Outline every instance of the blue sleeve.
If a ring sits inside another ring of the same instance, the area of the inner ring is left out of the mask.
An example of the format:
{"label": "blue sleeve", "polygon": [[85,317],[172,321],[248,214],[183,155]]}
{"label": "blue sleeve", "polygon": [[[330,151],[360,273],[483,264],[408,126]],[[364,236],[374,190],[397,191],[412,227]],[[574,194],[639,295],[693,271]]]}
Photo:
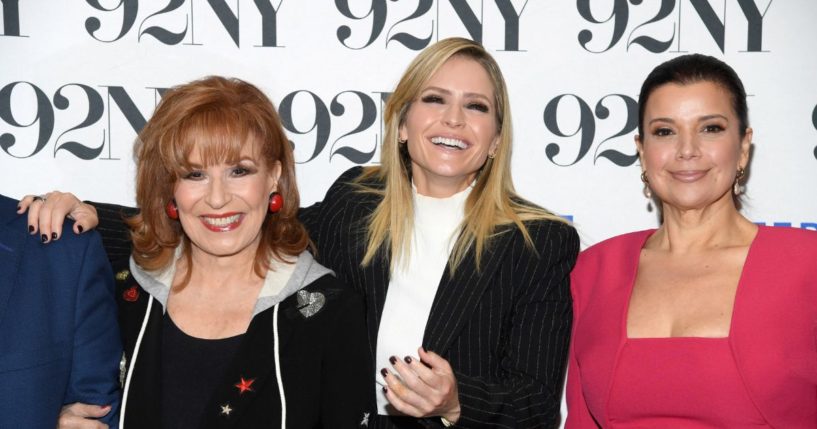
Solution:
{"label": "blue sleeve", "polygon": [[118,380],[119,364],[122,354],[122,347],[118,328],[116,304],[114,294],[114,278],[98,234],[91,232],[87,240],[81,240],[85,246],[78,279],[75,318],[75,340],[73,350],[71,374],[65,397],[65,404],[79,402],[100,405],[111,405],[111,411],[101,420],[112,428],[118,427],[118,419],[121,397]]}

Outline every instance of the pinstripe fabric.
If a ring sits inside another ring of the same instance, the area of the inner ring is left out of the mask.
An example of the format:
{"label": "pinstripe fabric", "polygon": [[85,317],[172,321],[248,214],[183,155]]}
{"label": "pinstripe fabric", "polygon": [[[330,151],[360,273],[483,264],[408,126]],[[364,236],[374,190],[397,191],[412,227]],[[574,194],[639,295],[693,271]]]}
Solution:
{"label": "pinstripe fabric", "polygon": [[102,237],[103,245],[108,256],[109,261],[114,262],[126,259],[130,256],[132,249],[132,245],[128,228],[124,223],[123,219],[134,215],[138,213],[138,209],[109,204],[86,201],[85,202],[94,206],[97,211],[99,222],[97,229]]}
{"label": "pinstripe fabric", "polygon": [[[446,268],[434,300],[424,336],[423,346],[448,360],[456,374],[462,413],[456,426],[466,428],[544,428],[557,426],[572,317],[572,305],[569,288],[569,275],[579,251],[578,236],[572,227],[554,221],[536,221],[527,224],[536,251],[526,246],[520,232],[513,226],[506,227],[495,236],[482,259],[481,271],[476,270],[474,253],[470,253],[452,278]],[[299,215],[317,246],[317,260],[337,273],[342,281],[364,294],[370,353],[374,362],[378,328],[389,281],[388,253],[383,251],[375,262],[366,267],[360,267],[366,244],[365,235],[366,220],[379,202],[379,196],[357,193],[349,183],[363,171],[357,166],[343,174],[328,191],[324,201],[302,210]],[[123,233],[122,215],[134,212],[119,206],[93,203],[98,210],[103,241],[112,261],[130,254],[129,236]],[[380,418],[374,421],[373,427],[394,428],[443,427],[439,419]]]}
{"label": "pinstripe fabric", "polygon": [[[424,336],[424,347],[440,354],[449,361],[457,377],[462,413],[457,427],[480,428],[533,428],[552,427],[558,425],[560,401],[572,316],[569,288],[569,274],[579,250],[578,236],[572,227],[554,221],[535,221],[527,224],[535,246],[535,252],[526,246],[520,232],[513,226],[507,227],[495,236],[482,260],[481,271],[476,271],[474,254],[470,253],[452,278],[447,267],[434,300]],[[344,173],[329,190],[323,202],[302,211],[301,216],[318,248],[318,260],[338,273],[343,280],[366,296],[370,353],[375,356],[378,327],[389,279],[388,257],[385,253],[367,268],[359,266],[365,249],[365,227],[367,218],[379,201],[379,197],[356,192],[349,182],[361,173],[359,166]],[[438,419],[379,419],[379,427],[441,427]]]}

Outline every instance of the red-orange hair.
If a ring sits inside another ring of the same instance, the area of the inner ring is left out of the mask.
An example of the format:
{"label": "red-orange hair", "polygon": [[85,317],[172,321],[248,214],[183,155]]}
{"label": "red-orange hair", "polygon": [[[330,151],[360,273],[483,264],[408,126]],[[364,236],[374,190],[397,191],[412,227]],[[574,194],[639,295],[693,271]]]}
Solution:
{"label": "red-orange hair", "polygon": [[[206,166],[222,163],[237,163],[241,156],[242,149],[250,145],[257,160],[269,168],[280,161],[281,173],[276,189],[283,197],[285,204],[279,212],[267,215],[261,227],[261,240],[255,256],[254,272],[264,278],[268,269],[270,257],[296,256],[307,248],[309,241],[305,227],[298,221],[299,195],[297,188],[292,148],[282,128],[278,114],[270,101],[258,88],[242,80],[211,76],[172,88],[166,92],[153,115],[138,136],[134,151],[137,161],[136,184],[136,199],[141,213],[127,220],[130,227],[134,250],[133,256],[136,263],[147,270],[155,270],[167,267],[172,261],[176,247],[184,240],[183,255],[191,268],[190,242],[178,222],[170,219],[165,212],[166,205],[172,200],[176,183],[185,173],[191,170],[189,159],[195,149]],[[188,269],[182,287],[189,281],[191,269]]]}

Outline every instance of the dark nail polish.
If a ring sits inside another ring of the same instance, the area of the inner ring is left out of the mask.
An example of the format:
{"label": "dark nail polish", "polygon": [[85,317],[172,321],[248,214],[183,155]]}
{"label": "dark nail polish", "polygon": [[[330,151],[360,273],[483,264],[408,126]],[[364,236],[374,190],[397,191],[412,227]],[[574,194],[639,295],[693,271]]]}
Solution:
{"label": "dark nail polish", "polygon": [[412,360],[413,359],[409,356],[406,356],[404,359],[407,364],[411,364]]}
{"label": "dark nail polish", "polygon": [[384,386],[382,389],[382,390],[385,395],[388,391],[387,387]]}
{"label": "dark nail polish", "polygon": [[80,234],[83,233],[84,229],[81,225],[78,225],[77,228]]}
{"label": "dark nail polish", "polygon": [[48,238],[46,234],[41,234],[41,240],[44,244],[48,239]]}
{"label": "dark nail polish", "polygon": [[36,228],[32,225],[29,225],[28,228],[29,233],[34,233],[35,229]]}
{"label": "dark nail polish", "polygon": [[384,378],[387,377],[388,373],[387,369],[383,368],[380,372],[381,374]]}
{"label": "dark nail polish", "polygon": [[[395,356],[391,356],[389,359],[390,363],[393,365],[395,365],[397,361],[397,358]],[[45,237],[44,235],[43,237]]]}
{"label": "dark nail polish", "polygon": [[55,232],[53,232],[51,236],[52,240],[56,240],[58,237],[57,233]]}

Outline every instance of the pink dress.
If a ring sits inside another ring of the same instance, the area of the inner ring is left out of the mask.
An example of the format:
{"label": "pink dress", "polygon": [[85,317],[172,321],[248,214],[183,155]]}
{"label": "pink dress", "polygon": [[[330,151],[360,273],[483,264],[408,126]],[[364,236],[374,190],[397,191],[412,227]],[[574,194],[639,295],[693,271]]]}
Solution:
{"label": "pink dress", "polygon": [[769,428],[749,397],[729,348],[728,338],[709,338],[682,337],[678,338],[646,338],[626,339],[613,377],[608,406],[610,421],[615,429],[654,428],[688,428],[692,429],[717,428]]}

